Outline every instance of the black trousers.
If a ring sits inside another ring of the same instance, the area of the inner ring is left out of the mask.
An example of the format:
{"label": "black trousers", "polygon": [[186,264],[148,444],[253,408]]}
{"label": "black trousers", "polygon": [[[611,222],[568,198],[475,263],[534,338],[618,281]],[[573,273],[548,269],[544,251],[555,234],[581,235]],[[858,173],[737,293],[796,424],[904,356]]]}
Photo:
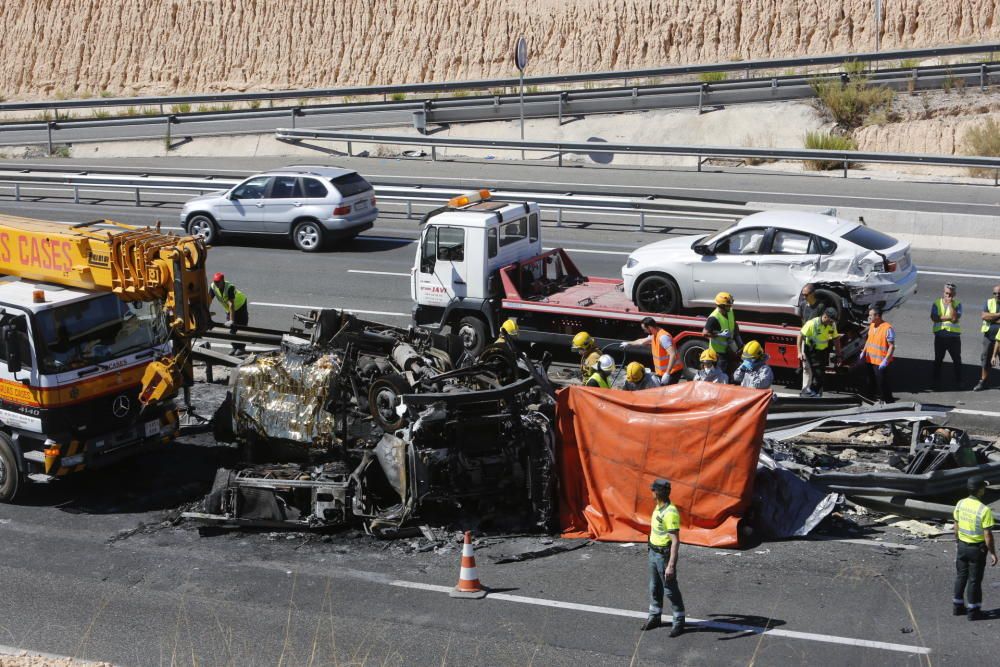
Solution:
{"label": "black trousers", "polygon": [[950,357],[952,362],[955,382],[961,384],[961,371],[962,367],[961,354],[961,337],[937,334],[934,337],[934,348],[933,381],[935,385],[939,382],[944,359],[946,352]]}
{"label": "black trousers", "polygon": [[953,597],[956,605],[964,598],[969,607],[978,608],[982,601],[982,584],[987,556],[987,549],[984,543],[974,544],[958,541],[956,560],[956,574]]}
{"label": "black trousers", "polygon": [[817,350],[807,347],[806,350],[806,362],[809,366],[811,370],[811,382],[808,388],[815,392],[822,393],[824,386],[824,380],[830,356],[830,352],[828,348],[823,350]]}
{"label": "black trousers", "polygon": [[889,376],[889,365],[882,369],[876,364],[866,363],[869,379],[871,393],[876,399],[887,403],[894,402],[895,398],[892,394]]}
{"label": "black trousers", "polygon": [[[248,304],[244,304],[243,306],[233,312],[230,322],[230,334],[236,334],[240,326],[246,326],[248,323]],[[241,353],[245,351],[245,344],[233,341],[231,345],[233,353]]]}

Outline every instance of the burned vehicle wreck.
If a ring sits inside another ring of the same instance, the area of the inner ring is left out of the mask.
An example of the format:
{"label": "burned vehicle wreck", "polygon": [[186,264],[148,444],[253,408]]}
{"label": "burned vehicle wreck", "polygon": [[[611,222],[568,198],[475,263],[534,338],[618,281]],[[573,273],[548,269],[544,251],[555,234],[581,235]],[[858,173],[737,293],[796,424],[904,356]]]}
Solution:
{"label": "burned vehicle wreck", "polygon": [[479,359],[470,359],[459,339],[412,328],[404,329],[373,323],[339,311],[325,310],[298,319],[304,326],[285,337],[279,350],[257,355],[232,373],[229,396],[215,417],[217,440],[238,443],[248,464],[236,470],[220,470],[200,512],[187,512],[189,518],[218,524],[305,528],[329,528],[359,523],[372,533],[390,535],[407,524],[436,523],[546,529],[555,518],[553,400],[545,369],[512,349],[491,349]]}

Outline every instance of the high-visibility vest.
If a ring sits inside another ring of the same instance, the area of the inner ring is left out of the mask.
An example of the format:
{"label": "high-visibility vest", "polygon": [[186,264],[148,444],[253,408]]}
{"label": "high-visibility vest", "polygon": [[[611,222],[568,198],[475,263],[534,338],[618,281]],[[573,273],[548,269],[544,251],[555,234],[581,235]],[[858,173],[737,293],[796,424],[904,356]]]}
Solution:
{"label": "high-visibility vest", "polygon": [[960,541],[972,544],[984,543],[985,539],[985,528],[992,527],[992,513],[989,507],[982,503],[978,498],[970,496],[959,501],[953,513],[958,529],[958,536]]}
{"label": "high-visibility vest", "polygon": [[660,504],[653,510],[650,522],[651,526],[649,540],[649,544],[655,547],[665,547],[670,545],[672,538],[669,531],[674,530],[679,530],[680,526],[680,517],[677,508],[672,504]]}
{"label": "high-visibility vest", "polygon": [[[990,298],[987,302],[987,312],[994,314],[1000,312],[998,309],[998,300],[995,298]],[[981,328],[981,333],[987,333],[992,323],[983,320]]]}
{"label": "high-visibility vest", "polygon": [[610,388],[610,385],[606,378],[598,372],[594,372],[590,377],[589,380],[595,380],[600,388]]}
{"label": "high-visibility vest", "polygon": [[594,371],[596,367],[601,354],[600,350],[595,350],[585,354],[582,358],[580,369],[582,380],[585,382]]}
{"label": "high-visibility vest", "polygon": [[[218,299],[227,313],[233,312],[243,307],[247,301],[245,294],[235,287],[228,281],[224,281],[221,291],[214,281],[211,286],[216,299]],[[233,287],[234,294],[234,298],[231,304],[226,295],[230,287]]]}
{"label": "high-visibility vest", "polygon": [[801,329],[800,332],[806,339],[807,346],[819,351],[827,349],[831,340],[836,339],[838,335],[836,324],[824,325],[821,317],[815,317],[807,322]]}
{"label": "high-visibility vest", "polygon": [[672,374],[683,370],[683,363],[681,362],[679,354],[675,354],[675,362],[673,366],[668,369],[669,355],[668,349],[662,346],[659,340],[662,334],[670,337],[668,333],[662,329],[656,329],[653,334],[652,339],[652,355],[654,367],[654,371],[657,376],[661,376],[668,372]]}
{"label": "high-visibility vest", "polygon": [[711,348],[719,355],[726,354],[728,351],[730,342],[733,338],[735,331],[735,315],[732,308],[727,315],[723,315],[717,307],[708,317],[714,317],[718,322],[720,326],[720,331],[728,331],[728,334],[724,335],[720,334],[712,337],[709,342]]}
{"label": "high-visibility vest", "polygon": [[888,358],[889,363],[893,360],[893,355],[889,355],[889,348],[888,333],[892,328],[889,323],[884,321],[877,327],[873,324],[870,325],[864,350],[868,363],[879,365]]}
{"label": "high-visibility vest", "polygon": [[[958,322],[946,321],[933,322],[933,333],[944,332],[961,333],[961,327]],[[945,309],[943,298],[938,298],[935,303],[939,318],[944,315]],[[957,300],[953,300],[951,308],[957,314],[961,302]]]}

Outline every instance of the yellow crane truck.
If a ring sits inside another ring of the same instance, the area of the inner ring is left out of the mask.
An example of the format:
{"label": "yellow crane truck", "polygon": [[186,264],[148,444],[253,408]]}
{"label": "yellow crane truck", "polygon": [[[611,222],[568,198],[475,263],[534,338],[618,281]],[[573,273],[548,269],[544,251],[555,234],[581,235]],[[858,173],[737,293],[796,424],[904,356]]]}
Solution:
{"label": "yellow crane truck", "polygon": [[106,220],[67,225],[0,214],[0,502],[10,502],[27,481],[49,481],[68,474],[104,466],[171,441],[178,431],[178,414],[174,399],[190,373],[191,341],[210,325],[205,267],[206,247],[200,239],[163,234],[158,229],[133,227]]}

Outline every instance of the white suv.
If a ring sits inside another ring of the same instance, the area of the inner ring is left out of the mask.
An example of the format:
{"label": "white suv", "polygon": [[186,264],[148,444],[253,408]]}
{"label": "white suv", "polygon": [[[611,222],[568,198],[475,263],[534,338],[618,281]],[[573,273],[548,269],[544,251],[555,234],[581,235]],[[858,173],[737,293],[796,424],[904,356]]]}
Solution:
{"label": "white suv", "polygon": [[180,214],[180,223],[189,234],[200,236],[209,244],[218,244],[223,237],[232,234],[264,234],[288,236],[299,250],[310,252],[319,251],[328,241],[349,239],[372,227],[378,215],[373,187],[354,170],[322,166],[292,166],[283,169],[254,175],[228,190],[215,192],[196,197],[185,203]]}
{"label": "white suv", "polygon": [[714,307],[714,296],[719,292],[733,293],[738,309],[795,315],[801,288],[807,283],[817,284],[817,294],[841,311],[848,309],[857,317],[872,304],[888,309],[899,305],[916,290],[917,269],[911,262],[909,244],[857,223],[822,214],[793,211],[765,211],[748,216],[732,226],[709,236],[684,236],[650,244],[633,251],[622,271],[625,290],[642,311],[675,313],[684,308]]}

